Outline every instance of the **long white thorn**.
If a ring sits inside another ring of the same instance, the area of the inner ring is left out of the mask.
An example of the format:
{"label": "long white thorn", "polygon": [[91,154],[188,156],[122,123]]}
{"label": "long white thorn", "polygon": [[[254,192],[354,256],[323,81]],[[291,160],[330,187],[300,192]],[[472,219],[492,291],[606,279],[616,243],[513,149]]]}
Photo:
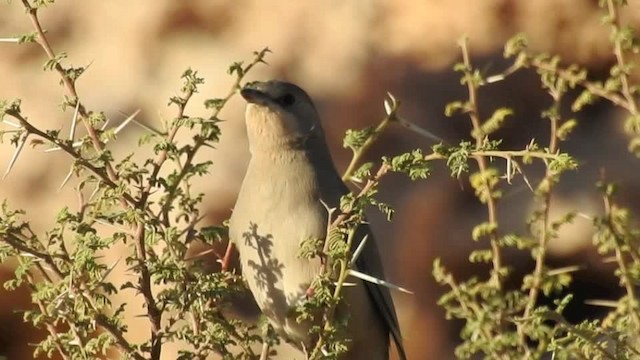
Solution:
{"label": "long white thorn", "polygon": [[583,302],[588,305],[605,307],[612,308],[617,308],[620,304],[616,301],[607,300],[599,299],[588,299]]}
{"label": "long white thorn", "polygon": [[102,184],[100,183],[98,183],[95,188],[90,195],[88,200],[89,202],[92,201],[97,194],[100,190],[100,187],[98,185]]}
{"label": "long white thorn", "polygon": [[62,190],[62,189],[67,183],[70,179],[73,174],[74,167],[72,165],[69,171],[65,177],[63,181],[59,187],[58,190],[58,192]]}
{"label": "long white thorn", "polygon": [[368,239],[369,235],[367,234],[358,245],[352,256],[351,263],[354,264],[357,260],[364,248]]}
{"label": "long white thorn", "polygon": [[75,137],[75,133],[77,124],[79,109],[80,103],[77,99],[76,101],[77,103],[75,108],[73,118],[72,116],[72,121],[69,135],[69,139],[73,141]]}
{"label": "long white thorn", "polygon": [[100,224],[110,227],[127,234],[130,234],[130,231],[126,229],[113,224],[107,221],[100,219],[96,218],[92,218],[94,221]]}
{"label": "long white thorn", "polygon": [[111,273],[115,268],[119,262],[120,262],[122,257],[120,257],[114,261],[107,269],[107,270],[102,277],[102,281],[104,281]]}
{"label": "long white thorn", "polygon": [[350,269],[349,274],[353,276],[361,279],[368,282],[387,287],[388,288],[400,291],[409,294],[413,294],[413,292],[404,288],[380,279],[374,277],[363,273],[356,270]]}
{"label": "long white thorn", "polygon": [[397,121],[400,125],[417,134],[433,141],[440,142],[444,142],[444,140],[438,136],[419,126],[405,119],[400,117],[396,117]]}
{"label": "long white thorn", "polygon": [[140,113],[140,109],[138,109],[132,114],[123,121],[114,131],[115,134],[117,134],[126,126]]}
{"label": "long white thorn", "polygon": [[16,149],[3,176],[3,180],[6,178],[15,164],[17,159],[23,148],[28,138],[29,134],[27,132],[26,135],[24,135],[22,140],[18,145]]}
{"label": "long white thorn", "polygon": [[507,168],[506,171],[506,176],[507,182],[510,186],[511,185],[512,173],[512,161],[511,157],[508,157],[506,161]]}
{"label": "long white thorn", "polygon": [[[62,150],[63,149],[57,146],[55,147],[44,150],[45,153],[53,152]],[[83,145],[84,143],[85,142],[81,140],[75,142],[71,145],[73,149],[74,148],[77,148]]]}
{"label": "long white thorn", "polygon": [[20,125],[9,120],[5,119],[3,119],[2,122],[13,127],[20,129],[21,127]]}
{"label": "long white thorn", "polygon": [[100,129],[102,131],[104,131],[107,127],[110,121],[111,120],[107,118],[104,123]]}
{"label": "long white thorn", "polygon": [[165,134],[161,131],[142,123],[143,122],[138,121],[134,119],[133,122],[133,123],[137,125],[143,129],[153,133],[161,136]]}
{"label": "long white thorn", "polygon": [[[119,126],[115,128],[114,133],[117,134],[126,126],[132,121],[133,121],[135,116],[141,111],[139,110],[136,111],[126,119]],[[72,124],[72,130],[70,136],[71,139],[73,139],[73,135],[72,135],[75,131],[75,126],[77,121],[74,115],[74,120]],[[77,148],[83,145],[84,141],[77,141],[72,144],[72,148]],[[61,147],[55,147],[48,149],[44,150],[44,152],[52,152],[61,150]],[[105,130],[109,122],[109,119],[107,119],[101,128],[101,132]],[[105,143],[109,143],[109,140],[106,140]]]}
{"label": "long white thorn", "polygon": [[389,99],[385,99],[384,104],[385,111],[388,116],[390,116],[397,110],[398,106],[398,102],[396,98],[389,92],[387,92],[388,98]]}

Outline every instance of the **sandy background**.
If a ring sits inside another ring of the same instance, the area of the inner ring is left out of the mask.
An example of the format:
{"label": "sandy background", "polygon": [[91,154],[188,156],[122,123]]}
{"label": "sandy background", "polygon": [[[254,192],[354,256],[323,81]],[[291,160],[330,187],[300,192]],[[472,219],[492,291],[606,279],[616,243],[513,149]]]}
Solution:
{"label": "sandy background", "polygon": [[[115,125],[140,108],[139,120],[151,123],[175,115],[165,104],[180,86],[179,76],[187,66],[197,70],[207,80],[190,107],[190,115],[206,115],[201,100],[224,95],[233,81],[225,72],[231,62],[251,58],[252,51],[268,46],[274,51],[268,58],[269,66],[258,66],[248,79],[282,78],[298,83],[312,95],[321,113],[334,157],[341,171],[346,167],[351,153],[341,147],[345,129],[376,124],[383,116],[382,102],[388,90],[403,102],[400,114],[453,143],[469,136],[469,121],[463,117],[445,118],[444,104],[466,96],[451,65],[461,58],[456,43],[462,34],[468,34],[475,63],[489,72],[501,70],[506,64],[501,55],[504,42],[519,31],[527,34],[533,51],[558,53],[566,62],[577,62],[589,68],[595,78],[606,76],[613,59],[596,1],[576,0],[509,1],[503,0],[349,1],[187,1],[81,1],[60,0],[40,14],[54,50],[68,52],[67,64],[92,65],[77,85],[81,99],[88,109],[104,111]],[[390,280],[416,291],[415,295],[394,294],[410,359],[450,359],[461,324],[446,321],[435,303],[442,290],[431,281],[431,262],[438,256],[461,277],[483,270],[466,265],[466,253],[477,245],[470,241],[470,228],[485,218],[485,209],[476,201],[466,181],[451,179],[443,165],[437,165],[430,180],[414,184],[399,176],[388,176],[379,197],[397,207],[396,221],[387,224],[382,217],[374,215],[372,221]],[[582,165],[581,171],[569,175],[559,188],[555,210],[559,214],[576,207],[591,215],[601,211],[594,185],[601,168],[624,185],[626,201],[638,204],[638,176],[630,165],[637,165],[627,153],[620,112],[601,102],[579,115],[580,127],[563,148],[576,154]],[[67,131],[72,113],[58,111],[63,93],[55,73],[41,71],[45,56],[36,44],[0,43],[0,99],[23,98],[23,110],[37,126]],[[36,229],[46,230],[62,203],[75,204],[72,186],[56,191],[68,170],[69,161],[62,153],[46,154],[27,148],[8,178],[0,183],[0,198],[30,212]],[[202,152],[215,163],[213,173],[196,184],[196,190],[206,191],[205,205],[213,223],[224,219],[233,205],[248,158],[242,101],[235,98],[222,114],[222,140],[218,149]],[[539,89],[536,74],[524,71],[505,82],[483,89],[480,99],[484,116],[498,106],[512,106],[517,113],[499,135],[506,137],[504,148],[521,149],[533,137],[546,142],[546,124],[539,114],[551,101]],[[574,290],[580,299],[616,296],[617,282],[593,255],[589,222],[580,221],[563,232],[560,240],[552,243],[552,265],[587,264],[592,270],[577,274]],[[0,294],[0,353],[12,359],[27,358],[34,335],[12,310],[29,299],[24,295]],[[531,197],[521,182],[516,182],[499,210],[503,230],[523,231],[527,212],[531,210]],[[385,134],[368,155],[371,159],[420,147],[428,150],[430,142],[396,127]],[[0,2],[0,38],[33,31],[20,1]],[[136,150],[136,139],[143,132],[133,126],[110,146],[117,157]],[[527,254],[507,254],[518,272],[528,270],[533,263]],[[631,1],[624,18],[635,24],[640,23],[640,2]],[[577,306],[569,312],[574,319],[598,315],[595,308]],[[7,143],[0,145],[0,161],[2,172],[14,151]],[[12,271],[5,265],[3,278]],[[117,257],[119,249],[109,256]]]}

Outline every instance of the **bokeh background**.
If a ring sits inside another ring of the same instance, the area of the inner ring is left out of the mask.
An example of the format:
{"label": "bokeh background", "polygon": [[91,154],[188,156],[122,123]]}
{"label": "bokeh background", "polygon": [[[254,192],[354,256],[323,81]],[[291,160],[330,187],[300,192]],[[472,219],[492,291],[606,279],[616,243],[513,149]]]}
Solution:
{"label": "bokeh background", "polygon": [[[179,90],[181,73],[190,66],[207,80],[189,109],[190,115],[206,115],[201,100],[225,95],[233,80],[225,72],[231,62],[250,59],[253,51],[270,46],[269,66],[257,66],[248,80],[279,78],[298,83],[312,95],[322,115],[336,165],[343,171],[351,156],[341,145],[345,129],[375,125],[383,116],[383,101],[388,90],[402,101],[400,114],[453,144],[469,137],[470,123],[465,117],[446,118],[443,113],[447,103],[467,96],[451,66],[461,58],[457,40],[467,33],[474,63],[488,73],[499,72],[509,64],[502,58],[503,43],[517,32],[525,32],[533,51],[559,54],[566,63],[576,62],[588,68],[593,79],[605,78],[614,61],[608,40],[609,31],[603,24],[596,0],[495,0],[293,1],[277,0],[193,1],[60,0],[39,14],[55,51],[68,53],[67,64],[91,66],[78,83],[79,96],[88,109],[106,112],[114,126],[139,109],[139,121],[156,124],[175,115],[166,102]],[[426,182],[413,183],[398,175],[385,178],[379,197],[397,208],[395,220],[390,223],[372,211],[371,220],[390,280],[415,291],[415,295],[394,294],[407,351],[411,359],[450,359],[461,324],[446,320],[435,302],[444,291],[431,280],[431,263],[438,256],[457,276],[466,277],[487,270],[467,264],[469,250],[487,245],[472,243],[469,230],[486,217],[486,209],[476,200],[466,178],[453,179],[441,163]],[[624,114],[601,101],[577,116],[581,124],[562,148],[578,157],[581,170],[565,176],[555,196],[553,212],[558,216],[574,208],[588,215],[599,214],[601,207],[594,185],[602,169],[623,185],[623,200],[631,205],[640,203],[637,163],[627,152],[622,125]],[[0,42],[0,99],[23,98],[23,111],[39,127],[68,130],[73,111],[60,112],[63,91],[56,73],[41,71],[45,57],[38,45]],[[71,184],[57,191],[71,164],[65,155],[26,148],[11,174],[0,183],[0,199],[7,199],[12,206],[27,209],[37,230],[49,228],[62,204],[76,204]],[[195,188],[206,193],[205,206],[212,224],[229,217],[248,159],[242,100],[235,98],[223,113],[221,146],[202,152],[215,163],[212,174],[199,180]],[[551,243],[550,266],[581,265],[586,269],[575,274],[576,305],[569,310],[571,320],[600,316],[599,308],[581,305],[585,299],[614,298],[620,293],[611,269],[602,264],[591,245],[590,221],[579,218]],[[547,142],[547,122],[539,116],[551,100],[539,88],[537,74],[524,70],[503,82],[481,89],[481,113],[486,116],[499,106],[513,107],[515,115],[497,136],[504,137],[503,148],[522,149],[532,138]],[[12,359],[28,359],[37,336],[14,311],[29,302],[28,293],[0,293],[0,354]],[[499,208],[500,224],[504,231],[526,232],[525,218],[535,204],[523,181],[513,182]],[[417,148],[428,149],[433,143],[401,128],[391,128],[369,152],[369,160]],[[0,39],[33,31],[20,1],[0,2]],[[146,154],[136,146],[143,130],[131,125],[110,147],[118,157],[135,151],[141,160]],[[533,262],[527,253],[507,253],[508,261],[516,270],[513,286],[518,286],[517,274],[531,270]],[[144,319],[134,317],[142,308],[137,298],[124,299],[132,304],[131,337],[147,336]],[[631,0],[622,18],[632,24],[640,24],[640,1]],[[13,154],[12,146],[0,143],[0,163],[4,168]],[[0,280],[11,277],[11,266],[0,266]],[[541,176],[534,167],[526,173],[534,180]],[[118,259],[120,249],[113,249],[106,259]]]}

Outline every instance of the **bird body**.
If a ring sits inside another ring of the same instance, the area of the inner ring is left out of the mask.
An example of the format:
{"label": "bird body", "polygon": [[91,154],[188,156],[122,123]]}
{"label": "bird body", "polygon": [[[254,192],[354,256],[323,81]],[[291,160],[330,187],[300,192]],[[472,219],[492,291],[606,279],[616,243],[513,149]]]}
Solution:
{"label": "bird body", "polygon": [[[308,335],[308,330],[296,322],[290,310],[306,291],[300,287],[310,285],[310,280],[320,272],[320,259],[304,259],[299,257],[297,252],[286,246],[279,246],[275,242],[289,244],[293,248],[305,239],[323,237],[326,230],[327,213],[318,200],[319,194],[308,191],[317,188],[317,181],[311,171],[291,171],[308,166],[302,151],[294,151],[288,154],[277,156],[262,154],[270,159],[256,159],[251,161],[248,167],[244,183],[256,184],[252,186],[243,186],[238,198],[232,219],[232,227],[242,224],[243,234],[232,234],[240,251],[242,268],[247,282],[259,306],[267,317],[272,320],[275,327],[296,342],[301,343]],[[291,197],[289,193],[306,194],[301,197]],[[271,174],[268,180],[262,177],[265,173]],[[296,225],[304,222],[303,228]],[[264,169],[265,165],[271,169]]]}
{"label": "bird body", "polygon": [[[333,165],[315,107],[304,91],[293,84],[275,81],[255,84],[242,90],[242,94],[248,102],[246,118],[251,157],[230,222],[230,237],[239,251],[243,274],[260,308],[278,332],[299,348],[312,349],[315,339],[310,334],[311,322],[298,323],[293,310],[305,300],[308,289],[321,270],[320,258],[307,259],[299,256],[301,242],[310,239],[325,239],[329,217],[327,207],[338,208],[340,199],[348,191]],[[351,340],[349,350],[343,359],[388,359],[389,333],[393,335],[402,358],[404,358],[395,312],[388,289],[355,278],[347,280],[357,285],[343,288],[343,301],[336,310],[336,317],[348,314],[347,337]],[[383,277],[382,267],[374,241],[368,241],[357,265],[360,270],[376,277]],[[365,224],[357,234],[357,242],[370,231]]]}

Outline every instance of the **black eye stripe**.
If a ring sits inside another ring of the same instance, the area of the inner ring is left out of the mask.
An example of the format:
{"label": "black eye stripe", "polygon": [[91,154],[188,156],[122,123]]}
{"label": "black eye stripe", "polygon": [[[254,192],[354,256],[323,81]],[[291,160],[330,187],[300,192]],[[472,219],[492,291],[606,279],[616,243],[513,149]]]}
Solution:
{"label": "black eye stripe", "polygon": [[284,107],[287,107],[294,104],[296,100],[294,96],[291,94],[286,94],[282,96],[281,96],[276,100],[278,104],[279,104]]}

